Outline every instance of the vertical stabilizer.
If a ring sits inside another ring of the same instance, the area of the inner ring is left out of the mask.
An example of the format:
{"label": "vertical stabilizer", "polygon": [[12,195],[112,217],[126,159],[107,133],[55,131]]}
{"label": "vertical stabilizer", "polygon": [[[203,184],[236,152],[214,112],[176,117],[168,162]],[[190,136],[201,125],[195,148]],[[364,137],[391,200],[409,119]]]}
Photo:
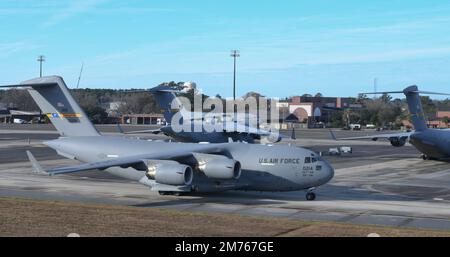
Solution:
{"label": "vertical stabilizer", "polygon": [[403,91],[406,97],[410,114],[412,119],[413,124],[416,131],[422,131],[427,129],[427,123],[421,102],[420,96],[419,94],[418,87],[414,85],[406,88]]}
{"label": "vertical stabilizer", "polygon": [[[177,99],[176,93],[180,91],[175,90],[168,86],[164,85],[161,85],[150,89],[150,93],[154,95],[157,102],[161,109],[162,109],[166,122],[170,123],[173,117],[177,111],[174,111],[171,105],[175,99],[176,101]],[[178,103],[181,107],[180,111],[182,115],[183,117],[186,111],[180,101],[178,101]]]}
{"label": "vertical stabilizer", "polygon": [[37,78],[25,81],[18,85],[1,86],[4,87],[25,87],[44,114],[45,113],[60,134],[60,135],[69,137],[74,136],[96,136],[100,135],[91,122],[85,113],[75,101],[69,91],[63,79],[58,76],[49,76],[47,77]]}

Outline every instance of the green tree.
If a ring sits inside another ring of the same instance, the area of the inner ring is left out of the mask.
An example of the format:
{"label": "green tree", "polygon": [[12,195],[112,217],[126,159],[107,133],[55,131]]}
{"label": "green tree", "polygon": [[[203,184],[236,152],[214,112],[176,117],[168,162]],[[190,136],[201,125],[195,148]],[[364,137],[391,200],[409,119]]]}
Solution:
{"label": "green tree", "polygon": [[82,107],[91,121],[96,124],[101,124],[106,122],[108,117],[108,115],[104,109],[98,106],[88,105],[87,105],[82,106]]}
{"label": "green tree", "polygon": [[381,97],[381,101],[384,103],[389,103],[392,99],[392,97],[388,94],[387,93],[383,93]]}

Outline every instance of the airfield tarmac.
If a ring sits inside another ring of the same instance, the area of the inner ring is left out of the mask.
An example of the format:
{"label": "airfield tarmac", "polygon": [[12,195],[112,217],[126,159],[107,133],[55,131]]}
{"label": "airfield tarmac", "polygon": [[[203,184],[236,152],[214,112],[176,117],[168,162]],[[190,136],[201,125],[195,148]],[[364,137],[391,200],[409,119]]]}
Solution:
{"label": "airfield tarmac", "polygon": [[[45,168],[78,164],[78,162],[57,156],[55,152],[40,143],[42,141],[57,138],[58,134],[49,125],[0,125],[0,197],[14,196],[28,198],[136,206],[146,208],[161,208],[195,212],[231,213],[254,216],[283,217],[302,220],[336,221],[357,224],[370,224],[409,228],[419,228],[450,231],[450,163],[435,161],[425,161],[419,158],[420,153],[413,147],[408,144],[400,148],[391,147],[388,141],[332,141],[326,129],[296,130],[296,140],[286,140],[282,142],[309,148],[318,151],[327,151],[330,147],[343,146],[353,146],[353,153],[345,156],[324,156],[335,168],[335,176],[330,183],[317,189],[317,197],[315,201],[305,201],[305,191],[283,192],[252,192],[236,191],[194,196],[162,196],[135,182],[119,179],[100,171],[84,172],[68,175],[60,175],[51,177],[33,174],[24,150],[30,150]],[[376,133],[372,131],[336,131],[338,137]],[[116,134],[115,126],[100,126],[99,130],[108,134]],[[168,139],[163,136],[138,135],[143,138]],[[137,128],[125,127],[125,130],[133,130]]]}

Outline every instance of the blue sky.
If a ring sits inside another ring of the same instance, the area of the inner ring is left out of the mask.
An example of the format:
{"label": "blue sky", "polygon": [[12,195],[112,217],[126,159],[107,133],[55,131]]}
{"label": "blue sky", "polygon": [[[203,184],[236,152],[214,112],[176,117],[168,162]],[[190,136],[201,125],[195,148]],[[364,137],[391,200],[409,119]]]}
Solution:
{"label": "blue sky", "polygon": [[70,86],[75,87],[81,64],[85,65],[80,87],[101,88],[148,88],[165,81],[194,81],[209,95],[232,96],[232,59],[229,55],[232,49],[240,49],[237,78],[238,96],[250,91],[258,91],[268,96],[279,97],[320,92],[327,96],[356,96],[359,91],[373,91],[373,79],[378,78],[378,90],[397,90],[416,83],[421,89],[449,92],[450,72],[450,1],[381,1],[278,1],[260,0],[194,1],[169,0],[133,1],[105,0],[68,1],[0,0],[0,84],[16,83],[39,75],[36,59],[41,53],[47,57],[44,67],[44,75],[62,75]]}

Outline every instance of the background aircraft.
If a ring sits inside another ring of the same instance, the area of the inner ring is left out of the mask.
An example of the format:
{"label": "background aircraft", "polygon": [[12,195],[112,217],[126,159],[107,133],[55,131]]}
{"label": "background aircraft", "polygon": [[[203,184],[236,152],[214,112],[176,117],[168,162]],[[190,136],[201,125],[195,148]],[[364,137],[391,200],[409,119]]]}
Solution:
{"label": "background aircraft", "polygon": [[210,192],[236,189],[241,190],[274,191],[307,190],[306,200],[315,200],[313,189],[328,182],[334,175],[334,169],[317,154],[309,150],[285,145],[267,145],[240,143],[204,144],[161,142],[148,141],[123,137],[105,136],[100,135],[83,111],[72,97],[62,78],[57,76],[51,76],[29,80],[17,85],[11,85],[2,87],[26,87],[37,104],[48,117],[61,135],[59,139],[43,142],[56,151],[59,155],[85,163],[81,165],[44,170],[29,151],[27,154],[35,171],[39,173],[54,175],[97,169],[105,171],[117,176],[137,181],[163,194],[173,194],[197,192]]}
{"label": "background aircraft", "polygon": [[386,93],[390,94],[397,93],[401,93],[405,94],[409,110],[415,130],[416,131],[387,134],[380,134],[369,136],[342,138],[337,139],[331,130],[330,130],[332,137],[336,140],[348,140],[371,139],[375,141],[379,138],[385,138],[389,140],[393,146],[399,147],[404,146],[408,139],[410,143],[418,149],[422,154],[422,159],[446,159],[450,158],[450,130],[431,129],[427,127],[427,124],[422,106],[419,93],[429,94],[450,95],[450,94],[446,94],[424,91],[419,91],[417,86],[410,86],[401,91],[367,93],[363,94],[381,94]]}
{"label": "background aircraft", "polygon": [[[283,137],[278,131],[272,132],[249,125],[248,119],[256,117],[251,114],[241,115],[246,118],[237,118],[242,116],[224,113],[211,113],[207,115],[204,113],[196,113],[186,109],[178,99],[176,93],[182,92],[165,85],[161,85],[149,90],[155,97],[158,104],[162,109],[165,119],[169,124],[158,129],[153,129],[125,132],[118,126],[120,131],[126,134],[147,133],[151,133],[155,134],[162,133],[179,141],[186,142],[203,142],[220,143],[227,142],[231,139],[233,141],[240,141],[252,143],[256,140],[262,140],[269,143],[279,142]],[[173,124],[170,123],[177,112],[181,115],[180,123],[190,128],[189,130],[180,132],[173,128]],[[212,132],[204,130],[203,125],[208,123],[219,125],[220,131],[216,130]],[[181,107],[175,111],[172,107],[172,103],[176,103]],[[197,125],[201,131],[195,131],[194,129]]]}

